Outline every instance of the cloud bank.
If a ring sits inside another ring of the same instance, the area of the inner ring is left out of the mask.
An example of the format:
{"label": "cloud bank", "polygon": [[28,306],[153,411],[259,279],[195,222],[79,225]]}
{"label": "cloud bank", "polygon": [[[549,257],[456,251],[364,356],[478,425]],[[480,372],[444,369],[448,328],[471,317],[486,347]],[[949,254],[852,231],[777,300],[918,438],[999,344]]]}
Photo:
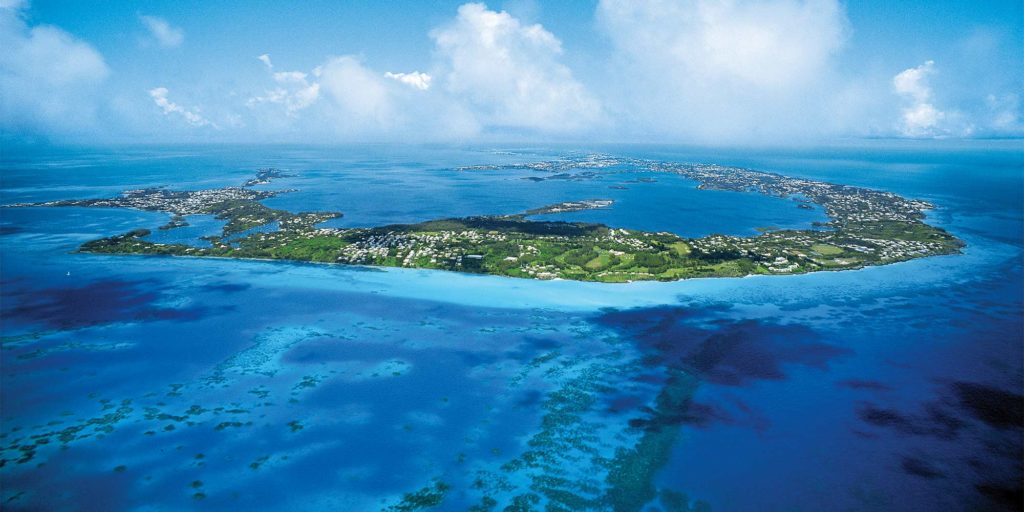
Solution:
{"label": "cloud bank", "polygon": [[597,19],[613,46],[611,96],[623,99],[615,105],[619,115],[641,136],[666,136],[705,141],[781,137],[806,134],[822,128],[822,119],[831,108],[826,92],[835,80],[834,58],[849,36],[844,8],[835,0],[763,0],[755,2],[720,2],[709,0],[670,1],[666,0],[602,0],[598,6]]}
{"label": "cloud bank", "polygon": [[5,136],[40,133],[58,136],[71,136],[98,129],[97,113],[103,85],[110,71],[102,55],[89,44],[54,26],[44,25],[29,26],[22,17],[23,4],[19,2],[7,2],[0,9],[0,110],[0,128]]}
{"label": "cloud bank", "polygon": [[[188,51],[148,55],[149,73],[114,73],[96,47],[55,26],[28,24],[25,2],[0,0],[0,123],[4,136],[112,140],[353,141],[593,140],[732,144],[800,142],[852,136],[955,137],[1024,135],[1019,92],[1021,65],[1005,65],[1022,50],[994,31],[980,29],[939,54],[896,64],[851,66],[846,60],[849,42],[856,35],[840,0],[599,0],[590,29],[602,41],[584,54],[569,50],[550,28],[479,3],[466,3],[423,36],[432,51],[428,60],[405,69],[382,68],[362,55],[325,53],[302,69],[272,60],[271,53],[239,55],[221,76],[160,75],[162,58],[189,59]],[[153,42],[164,48],[184,47],[185,31],[154,15],[137,15]]]}

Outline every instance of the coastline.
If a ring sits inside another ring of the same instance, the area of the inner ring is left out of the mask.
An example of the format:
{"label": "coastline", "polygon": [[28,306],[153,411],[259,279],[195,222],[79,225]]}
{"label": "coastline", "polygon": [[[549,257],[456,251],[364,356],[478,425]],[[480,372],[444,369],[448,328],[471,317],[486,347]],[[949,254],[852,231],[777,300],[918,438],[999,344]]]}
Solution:
{"label": "coastline", "polygon": [[80,248],[68,253],[122,257],[174,258],[185,260],[192,259],[214,261],[244,261],[320,267],[336,267],[367,272],[388,272],[392,270],[402,270],[445,273],[463,276],[482,276],[520,281],[561,282],[590,283],[599,285],[622,286],[640,283],[673,283],[706,280],[716,280],[758,278],[777,278],[794,277],[825,273],[852,272],[884,267],[925,259],[962,255],[964,249],[968,247],[966,243],[955,252],[927,256],[877,264],[866,264],[858,266],[824,269],[798,273],[776,274],[752,273],[738,276],[718,275],[687,277],[670,280],[659,280],[655,279],[615,282],[558,278],[545,279],[434,268],[407,267],[380,265],[272,258],[177,254],[109,253],[84,251]]}
{"label": "coastline", "polygon": [[675,281],[706,277],[740,277],[750,275],[794,275],[833,270],[850,270],[939,255],[960,253],[965,243],[944,229],[924,222],[935,205],[886,191],[785,176],[779,173],[708,164],[687,164],[593,154],[538,163],[458,167],[455,171],[507,170],[544,174],[524,177],[534,181],[566,176],[590,180],[602,169],[625,167],[639,173],[670,174],[695,182],[695,189],[741,192],[792,200],[798,208],[808,209],[812,203],[824,209],[829,222],[814,222],[811,228],[762,230],[755,236],[709,235],[688,239],[667,231],[631,230],[595,223],[527,219],[530,214],[571,212],[611,207],[613,200],[575,200],[532,208],[518,214],[444,218],[411,224],[391,224],[366,228],[320,228],[325,221],[342,217],[342,211],[296,212],[266,207],[261,201],[295,189],[256,190],[251,187],[295,175],[267,167],[240,187],[178,191],[161,187],[123,191],[121,197],[8,204],[4,207],[74,207],[119,208],[169,213],[173,221],[158,228],[165,233],[189,225],[189,215],[211,215],[224,222],[221,233],[202,236],[205,247],[178,242],[164,243],[148,240],[153,231],[142,228],[81,244],[80,253],[195,256],[221,258],[345,264],[384,268],[421,268],[542,280],[561,279],[586,282],[623,283],[642,281]]}

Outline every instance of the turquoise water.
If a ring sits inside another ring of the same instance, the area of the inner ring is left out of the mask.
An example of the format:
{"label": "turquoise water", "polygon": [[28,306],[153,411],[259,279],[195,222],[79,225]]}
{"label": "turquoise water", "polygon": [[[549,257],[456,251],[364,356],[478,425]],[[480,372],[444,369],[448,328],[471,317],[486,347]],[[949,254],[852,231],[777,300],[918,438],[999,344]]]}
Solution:
{"label": "turquoise water", "polygon": [[[489,496],[500,511],[517,496],[537,495],[539,511],[548,503],[587,505],[617,503],[620,510],[666,510],[680,492],[717,510],[1013,510],[1020,501],[1024,308],[1022,278],[1024,176],[1019,146],[995,142],[948,148],[882,142],[817,150],[729,150],[679,147],[507,148],[391,147],[145,147],[14,151],[3,154],[0,203],[111,196],[125,189],[164,185],[193,189],[242,184],[257,168],[275,166],[296,175],[260,187],[299,190],[265,201],[268,206],[296,211],[338,210],[337,226],[366,226],[454,216],[511,213],[566,200],[615,198],[611,208],[546,216],[697,236],[711,233],[752,234],[760,227],[806,228],[824,216],[787,200],[741,193],[698,191],[686,180],[616,167],[581,180],[532,180],[530,170],[456,171],[456,166],[541,161],[583,151],[683,162],[714,162],[889,190],[937,204],[929,219],[967,241],[965,253],[849,272],[617,285],[516,279],[418,270],[199,259],[82,255],[72,251],[87,240],[168,222],[165,213],[77,208],[0,209],[2,294],[1,497],[7,510],[245,509],[380,510],[439,480],[451,486],[438,510],[464,510]],[[608,465],[632,449],[653,471],[632,473],[634,488],[608,476]],[[678,375],[691,377],[688,400],[658,400],[668,390],[680,390]],[[544,466],[521,463],[530,454],[545,454]]]}

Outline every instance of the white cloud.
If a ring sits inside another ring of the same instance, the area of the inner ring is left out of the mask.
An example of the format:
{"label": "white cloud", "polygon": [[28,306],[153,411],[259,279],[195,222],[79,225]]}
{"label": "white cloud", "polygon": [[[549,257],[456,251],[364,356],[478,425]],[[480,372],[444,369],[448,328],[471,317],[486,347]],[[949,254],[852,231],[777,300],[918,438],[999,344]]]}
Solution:
{"label": "white cloud", "polygon": [[976,130],[972,123],[966,121],[960,111],[941,109],[936,106],[935,95],[929,79],[938,72],[933,60],[928,60],[922,64],[902,71],[892,78],[893,90],[903,99],[904,103],[897,129],[903,136],[912,137],[968,136]]}
{"label": "white cloud", "polygon": [[158,87],[148,91],[155,104],[161,108],[164,115],[168,116],[175,114],[180,116],[190,125],[196,127],[212,126],[214,129],[219,127],[205,118],[198,112],[198,109],[188,109],[170,101],[167,96],[169,92],[167,88],[163,87]]}
{"label": "white cloud", "polygon": [[[429,34],[433,57],[406,72],[384,71],[356,56],[324,57],[320,66],[299,71],[276,66],[268,53],[256,57],[266,74],[261,84],[229,69],[212,72],[196,87],[162,80],[141,85],[132,60],[122,60],[117,80],[107,80],[112,71],[94,46],[57,27],[31,24],[26,0],[0,0],[0,129],[3,137],[45,135],[57,139],[208,138],[212,132],[194,127],[215,127],[227,138],[262,140],[465,140],[480,137],[586,138],[707,143],[795,142],[839,136],[898,135],[914,137],[1017,136],[1024,134],[1020,94],[1020,46],[1008,31],[980,28],[958,42],[953,34],[948,49],[936,48],[935,59],[897,73],[891,62],[907,51],[840,63],[849,25],[841,0],[599,0],[595,21],[608,42],[564,50],[559,37],[534,21],[540,12],[535,0],[508,0],[505,12],[469,2]],[[139,15],[149,46],[177,47],[184,43],[185,32],[159,17]],[[171,101],[167,87],[157,87],[144,96],[139,91],[155,82],[190,95],[184,105]],[[153,103],[174,123],[153,123]],[[202,111],[187,104],[203,104]]]}
{"label": "white cloud", "polygon": [[394,99],[391,91],[380,75],[364,66],[357,58],[350,56],[334,57],[320,68],[320,82],[325,93],[340,110],[341,117],[338,121],[340,125],[374,131],[396,125]]}
{"label": "white cloud", "polygon": [[[253,122],[247,123],[267,136],[274,134],[307,134],[307,140],[400,140],[413,141],[450,140],[479,133],[479,125],[474,115],[447,94],[429,87],[430,75],[426,73],[382,73],[367,66],[357,57],[348,55],[329,58],[310,72],[294,71],[275,71],[269,55],[262,55],[259,59],[266,65],[275,86],[245,101]],[[284,106],[284,108],[267,108],[271,106]]]}
{"label": "white cloud", "polygon": [[936,130],[938,126],[945,118],[945,113],[937,109],[934,105],[927,103],[916,103],[902,110],[902,118],[901,131],[903,135],[913,137],[937,135]]}
{"label": "white cloud", "polygon": [[840,5],[834,0],[770,0],[758,2],[742,2],[702,0],[675,1],[667,0],[603,0],[599,6],[598,16],[618,46],[630,52],[637,58],[647,51],[662,65],[683,65],[698,80],[715,79],[734,80],[758,88],[784,87],[814,80],[834,52],[839,49],[845,39],[846,21]]}
{"label": "white cloud", "polygon": [[[311,82],[306,73],[295,71],[271,72],[272,78],[278,86],[259,95],[251,97],[246,103],[251,109],[261,104],[276,104],[283,105],[288,116],[295,116],[300,111],[314,104],[320,96],[320,84],[315,81]],[[269,54],[263,54],[257,58],[266,65],[269,71],[274,69]]]}
{"label": "white cloud", "polygon": [[329,115],[328,123],[336,135],[343,138],[399,140],[412,141],[456,140],[477,135],[481,129],[478,114],[457,98],[435,88],[422,90],[391,78],[367,66],[358,58],[351,56],[334,57],[320,67],[318,74],[326,105],[322,110]]}
{"label": "white cloud", "polygon": [[471,3],[460,6],[454,22],[430,32],[438,54],[442,59],[440,76],[446,91],[459,99],[487,126],[520,128],[546,132],[561,132],[582,129],[598,121],[603,116],[600,104],[559,60],[562,53],[561,42],[540,24],[524,25],[507,13],[488,10],[483,4]]}
{"label": "white cloud", "polygon": [[101,54],[89,44],[78,39],[57,27],[46,25],[28,26],[22,18],[20,10],[25,5],[20,2],[7,2],[0,10],[0,73],[0,124],[5,132],[55,135],[79,133],[94,125],[99,102],[98,89],[108,76],[109,70]]}
{"label": "white cloud", "polygon": [[[262,125],[293,128],[299,126],[309,129],[312,124],[326,124],[316,129],[351,136],[370,134],[378,135],[384,130],[399,127],[394,104],[397,100],[391,81],[364,66],[360,60],[352,56],[332,57],[309,73],[298,71],[275,71],[269,55],[265,54],[258,58],[266,65],[275,86],[262,94],[249,98],[246,103],[254,115],[260,116]],[[288,118],[283,120],[276,117],[275,110],[260,109],[262,105],[280,105]],[[302,112],[319,101],[319,107],[311,112]]]}
{"label": "white cloud", "polygon": [[148,30],[150,34],[157,42],[161,46],[167,48],[179,47],[184,42],[184,33],[182,29],[173,26],[167,21],[161,17],[145,15],[139,15],[140,20]]}
{"label": "white cloud", "polygon": [[[311,129],[330,132],[341,138],[424,140],[459,139],[485,132],[581,133],[604,119],[599,103],[573,76],[571,71],[559,61],[562,51],[560,40],[539,25],[524,25],[507,13],[491,11],[479,3],[461,6],[454,21],[431,32],[437,59],[429,72],[378,72],[353,55],[333,57],[309,73],[298,71],[277,71],[269,54],[257,57],[267,68],[276,86],[247,99],[252,115],[260,118],[252,125],[280,127],[287,130]],[[286,120],[265,105],[285,105]]]}
{"label": "white cloud", "polygon": [[893,86],[897,93],[907,97],[917,103],[924,103],[931,100],[932,92],[928,82],[928,77],[935,72],[934,61],[929,60],[919,66],[907,69],[897,74],[893,79]]}
{"label": "white cloud", "polygon": [[426,90],[430,88],[432,78],[429,74],[416,71],[409,73],[399,73],[385,72],[384,76],[398,81],[420,90]]}
{"label": "white cloud", "polygon": [[597,10],[598,22],[612,43],[613,54],[609,64],[606,94],[609,109],[613,107],[640,137],[666,137],[674,140],[725,141],[786,137],[820,132],[830,121],[831,102],[837,80],[833,68],[833,59],[845,42],[849,28],[845,13],[838,0],[763,0],[756,2],[700,0],[601,0]]}

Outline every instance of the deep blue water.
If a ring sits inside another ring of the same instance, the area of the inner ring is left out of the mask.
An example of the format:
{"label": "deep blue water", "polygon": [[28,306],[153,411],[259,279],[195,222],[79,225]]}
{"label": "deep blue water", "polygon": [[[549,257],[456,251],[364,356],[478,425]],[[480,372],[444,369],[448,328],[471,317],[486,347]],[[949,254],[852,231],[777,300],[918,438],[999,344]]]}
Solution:
{"label": "deep blue water", "polygon": [[[652,461],[654,496],[644,510],[665,509],[667,491],[681,492],[715,510],[1016,510],[1021,503],[1024,367],[1024,155],[1018,142],[943,144],[871,142],[819,149],[759,150],[624,146],[555,148],[339,147],[150,147],[5,150],[0,171],[0,203],[111,196],[125,189],[165,185],[190,189],[242,184],[260,167],[281,167],[296,175],[264,187],[300,190],[265,201],[269,207],[345,212],[333,225],[366,226],[464,215],[513,213],[565,200],[615,198],[612,208],[548,216],[693,236],[712,233],[753,234],[760,227],[801,228],[825,218],[820,210],[799,210],[792,201],[742,193],[699,191],[683,179],[609,168],[591,179],[534,181],[527,170],[456,172],[456,166],[541,161],[581,150],[671,161],[720,163],[887,190],[936,203],[928,218],[968,242],[964,253],[848,272],[618,285],[524,280],[428,271],[202,259],[97,256],[72,253],[84,241],[145,226],[163,237],[201,237],[218,225],[202,218],[182,231],[155,232],[169,218],[160,213],[80,208],[0,209],[0,332],[1,497],[4,510],[124,510],[209,509],[380,510],[437,479],[452,486],[440,510],[464,510],[486,494],[502,509],[513,495],[529,493],[539,473],[502,468],[538,445],[556,398],[573,388],[581,408],[570,428],[587,428],[590,454],[605,457],[636,447],[645,434],[678,434]],[[565,450],[546,472],[603,489],[606,479],[599,464]],[[693,399],[658,414],[658,397],[679,370],[696,379]]]}

